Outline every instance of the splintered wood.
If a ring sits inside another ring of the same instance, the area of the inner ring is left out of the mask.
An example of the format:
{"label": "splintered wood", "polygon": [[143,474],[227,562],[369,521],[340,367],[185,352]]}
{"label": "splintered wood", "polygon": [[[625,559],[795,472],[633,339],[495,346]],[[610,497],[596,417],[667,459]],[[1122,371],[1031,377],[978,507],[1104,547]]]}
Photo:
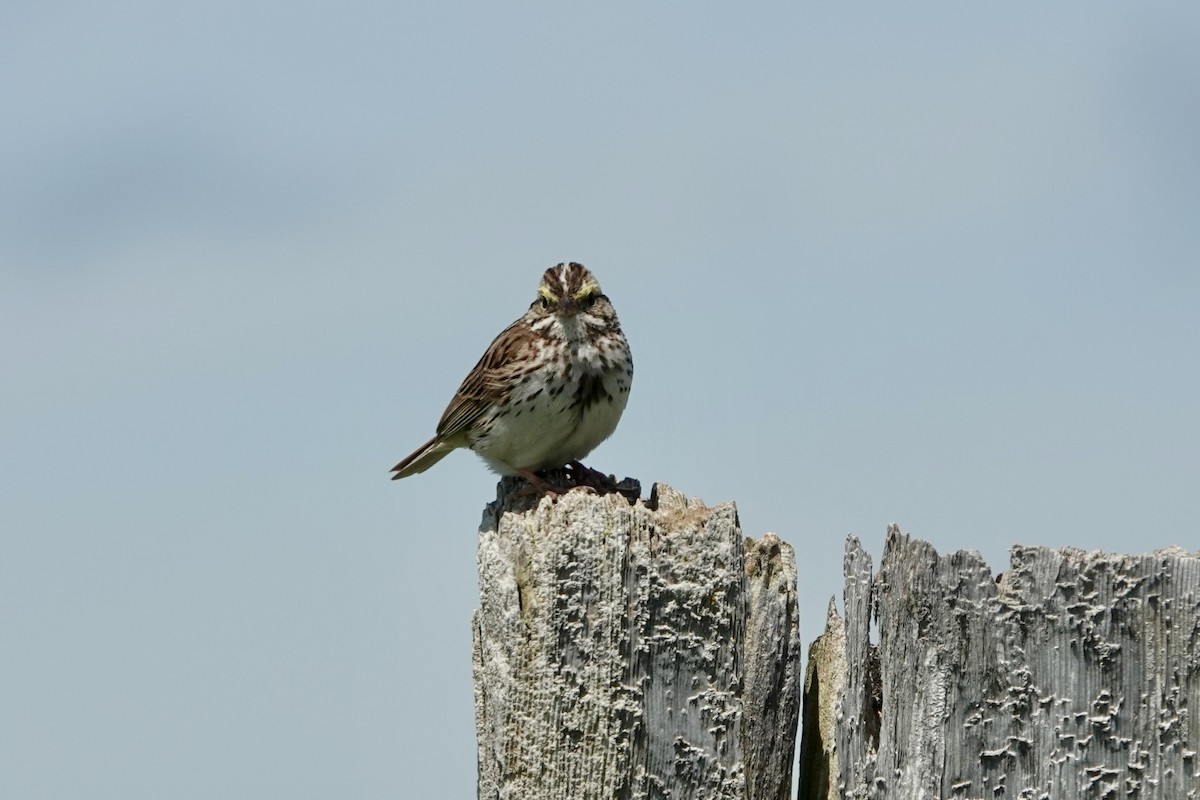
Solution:
{"label": "splintered wood", "polygon": [[[1136,556],[1019,546],[1011,550],[1011,568],[997,578],[973,551],[940,556],[930,545],[890,529],[879,574],[872,575],[870,559],[853,536],[846,545],[845,621],[833,615],[810,663],[801,798],[910,798],[1060,800],[1067,798],[1200,799],[1200,557],[1175,549]],[[836,719],[835,731],[811,736],[807,728],[812,703],[812,718]],[[871,613],[877,614],[879,645],[871,643]],[[813,670],[844,657],[845,669]]]}
{"label": "splintered wood", "polygon": [[503,496],[484,513],[478,551],[481,605],[474,618],[474,666],[479,769],[478,797],[488,800],[599,800],[651,798],[678,800],[785,800],[791,791],[791,768],[799,702],[799,656],[794,563],[791,549],[770,533],[757,541],[743,540],[732,504],[708,508],[659,484],[648,503],[573,491],[522,510],[516,498]]}

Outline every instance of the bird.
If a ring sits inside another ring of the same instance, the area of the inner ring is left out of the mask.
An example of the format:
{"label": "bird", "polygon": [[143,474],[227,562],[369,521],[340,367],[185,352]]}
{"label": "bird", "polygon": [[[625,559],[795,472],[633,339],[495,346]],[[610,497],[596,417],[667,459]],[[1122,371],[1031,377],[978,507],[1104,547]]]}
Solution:
{"label": "bird", "polygon": [[563,262],[545,270],[530,309],[499,334],[463,381],[444,412],[431,439],[391,469],[393,481],[423,472],[457,448],[471,448],[497,474],[522,476],[538,491],[554,491],[538,472],[570,465],[575,475],[600,475],[579,463],[614,432],[626,406],[632,382],[633,364],[630,349],[613,307],[591,271],[578,262]]}

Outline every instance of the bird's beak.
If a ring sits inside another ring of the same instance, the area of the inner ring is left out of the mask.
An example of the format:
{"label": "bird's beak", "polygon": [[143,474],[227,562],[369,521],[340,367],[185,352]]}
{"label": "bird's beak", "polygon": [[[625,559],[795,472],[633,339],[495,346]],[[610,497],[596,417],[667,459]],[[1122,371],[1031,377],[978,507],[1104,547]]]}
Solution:
{"label": "bird's beak", "polygon": [[560,314],[561,313],[567,316],[574,316],[578,310],[578,306],[574,300],[574,299],[568,296],[561,299],[559,305]]}

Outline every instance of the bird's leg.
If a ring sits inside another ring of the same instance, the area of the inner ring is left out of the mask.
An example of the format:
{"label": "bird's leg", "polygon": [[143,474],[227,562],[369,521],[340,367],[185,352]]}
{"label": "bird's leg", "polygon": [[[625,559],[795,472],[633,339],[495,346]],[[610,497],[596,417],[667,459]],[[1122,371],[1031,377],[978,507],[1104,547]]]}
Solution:
{"label": "bird's leg", "polygon": [[518,491],[518,494],[525,496],[531,496],[545,494],[557,495],[561,491],[550,485],[546,480],[534,472],[526,469],[516,469],[517,473],[527,481],[529,485],[523,489]]}

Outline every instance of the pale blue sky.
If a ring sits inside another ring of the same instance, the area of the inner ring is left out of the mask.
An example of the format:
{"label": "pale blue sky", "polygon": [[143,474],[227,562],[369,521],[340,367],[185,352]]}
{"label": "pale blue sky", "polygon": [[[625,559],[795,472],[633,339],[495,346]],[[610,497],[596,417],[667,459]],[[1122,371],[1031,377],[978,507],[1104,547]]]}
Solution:
{"label": "pale blue sky", "polygon": [[471,453],[456,453],[422,476],[391,484],[386,469],[428,437],[455,387],[495,334],[526,309],[544,268],[569,258],[591,266],[622,317],[638,370],[623,425],[588,461],[599,469],[667,483],[711,503],[736,500],[746,535],[775,531],[797,548],[804,640],[817,635],[828,597],[839,592],[843,539],[853,531],[877,554],[890,521],[946,550],[975,548],[1000,569],[1013,542],[1138,552],[1174,543],[1197,549],[1200,471],[1200,5],[1183,3],[781,5],[277,3],[237,1],[188,4],[10,2],[0,16],[0,241],[0,797],[21,798],[474,797],[469,615],[476,602],[474,534],[496,480]]}

